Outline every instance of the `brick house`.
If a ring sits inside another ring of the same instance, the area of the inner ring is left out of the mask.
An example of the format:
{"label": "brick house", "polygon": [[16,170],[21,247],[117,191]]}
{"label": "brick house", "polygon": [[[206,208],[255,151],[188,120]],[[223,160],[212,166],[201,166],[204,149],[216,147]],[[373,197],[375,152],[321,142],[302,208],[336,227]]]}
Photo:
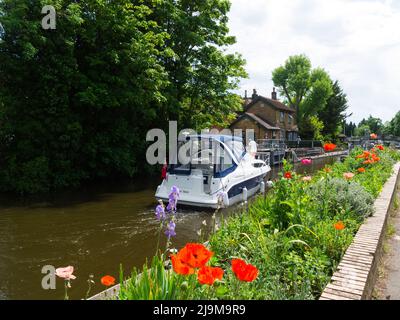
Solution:
{"label": "brick house", "polygon": [[284,104],[277,99],[277,94],[274,88],[270,98],[268,98],[258,95],[255,89],[251,98],[247,98],[247,93],[244,99],[244,111],[238,115],[238,117],[230,126],[230,130],[239,129],[244,130],[253,129],[254,131],[256,140],[267,139],[273,139],[295,141],[298,137],[298,127],[296,121],[296,110]]}

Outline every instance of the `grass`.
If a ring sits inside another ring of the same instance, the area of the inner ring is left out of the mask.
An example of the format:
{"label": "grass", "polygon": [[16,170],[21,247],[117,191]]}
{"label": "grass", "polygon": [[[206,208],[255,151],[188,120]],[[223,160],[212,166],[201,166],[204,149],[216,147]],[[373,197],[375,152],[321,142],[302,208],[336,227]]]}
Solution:
{"label": "grass", "polygon": [[392,237],[396,234],[396,228],[394,224],[390,221],[389,222],[387,228],[387,237],[391,238]]}
{"label": "grass", "polygon": [[[287,163],[270,193],[265,197],[259,197],[239,214],[219,223],[221,228],[209,238],[208,247],[215,253],[209,264],[224,269],[225,273],[223,280],[212,287],[200,286],[196,281],[196,275],[186,277],[180,276],[165,267],[166,257],[154,258],[150,267],[145,266],[141,272],[146,276],[138,278],[139,271],[134,271],[131,282],[121,290],[121,299],[211,299],[234,300],[317,300],[324,289],[367,214],[372,212],[373,202],[392,173],[393,164],[400,159],[399,153],[386,150],[378,153],[380,161],[367,166],[363,164],[364,159],[357,159],[357,155],[362,154],[362,150],[356,150],[342,163],[337,163],[329,167],[329,172],[323,170],[315,174],[311,182],[302,181],[302,176],[293,173],[292,179],[283,179],[283,173],[293,170]],[[250,283],[239,283],[232,273],[230,264],[233,258],[240,258],[257,267],[259,271],[257,279]],[[356,173],[350,181],[346,181],[342,175],[349,172]],[[366,172],[358,174],[356,169],[366,166]],[[344,225],[344,229],[337,227],[339,221]],[[389,231],[393,234],[393,226]]]}

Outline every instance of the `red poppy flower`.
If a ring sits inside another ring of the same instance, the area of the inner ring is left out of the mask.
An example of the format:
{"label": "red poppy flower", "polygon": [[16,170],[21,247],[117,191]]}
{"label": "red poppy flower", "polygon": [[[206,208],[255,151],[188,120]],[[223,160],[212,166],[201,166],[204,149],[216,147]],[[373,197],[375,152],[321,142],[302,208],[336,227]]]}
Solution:
{"label": "red poppy flower", "polygon": [[222,279],[224,272],[221,268],[204,266],[198,272],[198,280],[200,284],[202,284],[213,285],[215,281],[219,280],[223,280]]}
{"label": "red poppy flower", "polygon": [[333,150],[335,150],[337,146],[335,144],[331,143],[326,143],[328,144],[324,144],[323,149],[324,147],[325,152],[335,151]]}
{"label": "red poppy flower", "polygon": [[201,244],[189,243],[178,253],[181,257],[183,262],[193,268],[200,268],[206,265],[207,263],[213,255],[213,252],[209,251],[205,246]]}
{"label": "red poppy flower", "polygon": [[194,273],[196,268],[200,268],[204,267],[213,255],[213,252],[209,251],[205,246],[201,244],[197,244],[189,243],[183,248],[175,255],[171,255],[171,261],[175,272],[182,275],[189,275]]}
{"label": "red poppy flower", "polygon": [[111,286],[115,285],[115,278],[111,276],[107,275],[101,278],[101,283],[106,286],[108,287]]}
{"label": "red poppy flower", "polygon": [[339,231],[344,230],[345,228],[345,226],[343,222],[341,221],[338,222],[334,224],[334,228]]}
{"label": "red poppy flower", "polygon": [[183,261],[182,257],[179,253],[175,255],[171,255],[171,260],[174,271],[178,274],[183,275],[189,275],[194,274],[195,270],[189,266]]}
{"label": "red poppy flower", "polygon": [[382,145],[379,145],[375,147],[382,151],[384,150],[384,147]]}
{"label": "red poppy flower", "polygon": [[248,282],[252,282],[253,281],[257,278],[259,270],[254,266],[250,264],[247,264],[244,260],[240,259],[235,259],[233,260],[232,261],[232,270],[235,274],[238,279],[242,281]]}
{"label": "red poppy flower", "polygon": [[373,132],[370,136],[370,138],[374,140],[378,139],[378,135],[374,133]]}
{"label": "red poppy flower", "polygon": [[324,168],[324,171],[327,173],[331,173],[332,171],[332,169],[328,167]]}
{"label": "red poppy flower", "polygon": [[284,174],[284,178],[288,179],[292,179],[292,173],[291,172],[287,172]]}
{"label": "red poppy flower", "polygon": [[358,159],[368,159],[370,157],[371,153],[368,151],[364,151],[364,152],[356,157]]}
{"label": "red poppy flower", "polygon": [[359,168],[357,171],[360,173],[365,173],[366,171],[366,169],[364,168]]}
{"label": "red poppy flower", "polygon": [[374,154],[370,157],[372,157],[372,161],[375,162],[379,162],[380,160],[380,158],[375,154]]}

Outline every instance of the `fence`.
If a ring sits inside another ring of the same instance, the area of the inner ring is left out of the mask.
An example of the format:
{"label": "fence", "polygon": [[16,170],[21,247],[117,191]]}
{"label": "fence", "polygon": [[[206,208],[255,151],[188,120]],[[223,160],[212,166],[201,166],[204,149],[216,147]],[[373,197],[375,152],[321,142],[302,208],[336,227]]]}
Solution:
{"label": "fence", "polygon": [[277,149],[298,148],[322,148],[324,144],[320,141],[314,140],[307,140],[291,141],[281,140],[267,139],[257,140],[258,146],[259,144],[259,149]]}

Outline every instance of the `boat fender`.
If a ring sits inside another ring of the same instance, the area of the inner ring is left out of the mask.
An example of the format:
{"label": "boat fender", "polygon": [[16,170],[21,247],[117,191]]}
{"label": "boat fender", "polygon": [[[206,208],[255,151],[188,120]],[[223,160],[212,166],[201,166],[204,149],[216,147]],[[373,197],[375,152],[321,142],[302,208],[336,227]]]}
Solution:
{"label": "boat fender", "polygon": [[263,180],[260,184],[260,190],[261,194],[264,194],[265,192],[265,184]]}
{"label": "boat fender", "polygon": [[242,200],[243,202],[247,202],[248,196],[248,191],[246,187],[245,186],[242,190]]}
{"label": "boat fender", "polygon": [[223,191],[219,192],[217,196],[218,200],[218,204],[221,205],[226,208],[229,207],[229,197],[227,192],[221,192]]}
{"label": "boat fender", "polygon": [[227,192],[224,192],[223,197],[223,203],[226,208],[229,207],[229,197]]}

